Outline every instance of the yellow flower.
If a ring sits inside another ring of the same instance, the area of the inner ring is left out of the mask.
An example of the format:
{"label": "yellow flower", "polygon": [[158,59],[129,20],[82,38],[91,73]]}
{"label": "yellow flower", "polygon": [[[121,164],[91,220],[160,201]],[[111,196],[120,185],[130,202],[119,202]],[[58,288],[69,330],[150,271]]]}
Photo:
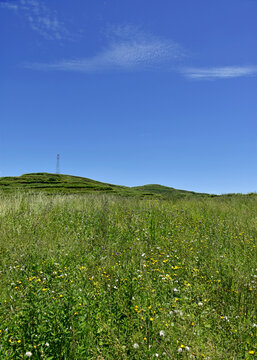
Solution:
{"label": "yellow flower", "polygon": [[154,320],[151,316],[150,321],[152,322]]}
{"label": "yellow flower", "polygon": [[249,354],[253,355],[255,353],[252,349],[251,351],[250,349]]}
{"label": "yellow flower", "polygon": [[21,343],[21,340],[16,341],[19,343]]}

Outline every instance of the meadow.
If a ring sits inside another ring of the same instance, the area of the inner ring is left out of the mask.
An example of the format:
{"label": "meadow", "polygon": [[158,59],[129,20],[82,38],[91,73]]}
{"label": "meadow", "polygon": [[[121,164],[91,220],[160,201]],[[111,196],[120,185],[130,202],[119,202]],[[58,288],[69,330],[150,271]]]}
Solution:
{"label": "meadow", "polygon": [[160,359],[257,359],[257,255],[256,246],[257,222],[257,200],[255,196],[179,198],[174,200],[129,198],[106,194],[58,195],[34,194],[18,192],[11,194],[0,193],[0,359],[36,359],[59,360]]}

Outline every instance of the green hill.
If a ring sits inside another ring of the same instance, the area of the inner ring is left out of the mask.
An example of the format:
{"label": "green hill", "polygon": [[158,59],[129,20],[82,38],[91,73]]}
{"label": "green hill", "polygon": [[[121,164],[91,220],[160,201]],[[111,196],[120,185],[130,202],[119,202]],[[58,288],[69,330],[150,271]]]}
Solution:
{"label": "green hill", "polygon": [[0,189],[6,192],[12,192],[16,190],[22,190],[43,191],[49,193],[54,193],[58,192],[65,193],[78,193],[92,191],[99,191],[108,192],[119,191],[125,187],[122,187],[96,181],[86,178],[74,176],[57,174],[45,173],[32,173],[30,174],[25,174],[18,177],[4,177],[0,178]]}
{"label": "green hill", "polygon": [[147,185],[135,187],[129,187],[116,185],[105,183],[82,177],[68,175],[45,173],[31,173],[29,174],[25,174],[18,177],[0,177],[0,191],[7,193],[11,193],[18,191],[43,192],[47,194],[71,194],[94,193],[110,193],[125,196],[154,197],[159,198],[174,198],[188,196],[207,196],[207,194],[202,194],[181,190],[159,185]]}
{"label": "green hill", "polygon": [[146,185],[130,188],[133,190],[145,193],[146,194],[151,194],[159,195],[163,197],[172,197],[177,196],[175,197],[182,196],[193,196],[191,195],[198,196],[208,196],[208,194],[200,193],[193,192],[184,190],[179,190],[174,188],[156,184],[148,184],[150,185]]}

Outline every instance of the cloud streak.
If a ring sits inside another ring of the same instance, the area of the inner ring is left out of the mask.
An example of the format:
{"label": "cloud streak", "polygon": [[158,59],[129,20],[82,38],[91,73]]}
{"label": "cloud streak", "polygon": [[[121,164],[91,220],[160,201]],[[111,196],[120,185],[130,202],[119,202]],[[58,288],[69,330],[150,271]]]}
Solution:
{"label": "cloud streak", "polygon": [[41,70],[71,71],[76,72],[88,73],[107,70],[147,70],[161,67],[161,65],[173,62],[181,58],[183,55],[182,49],[178,45],[171,41],[146,34],[135,28],[126,26],[117,28],[113,32],[106,47],[96,55],[90,57],[64,60],[54,63],[47,64],[41,63],[25,64],[26,68]]}
{"label": "cloud streak", "polygon": [[27,21],[32,29],[38,33],[43,37],[48,40],[62,40],[70,38],[70,35],[68,31],[65,27],[63,23],[59,21],[56,12],[53,12],[48,9],[42,0],[19,0],[14,4],[9,0],[1,2],[0,7],[6,9],[13,11],[18,14],[22,15]]}
{"label": "cloud streak", "polygon": [[249,76],[255,76],[257,73],[257,66],[227,66],[225,67],[221,67],[199,68],[187,68],[182,70],[183,75],[188,78],[199,80],[206,80],[225,79],[242,77]]}

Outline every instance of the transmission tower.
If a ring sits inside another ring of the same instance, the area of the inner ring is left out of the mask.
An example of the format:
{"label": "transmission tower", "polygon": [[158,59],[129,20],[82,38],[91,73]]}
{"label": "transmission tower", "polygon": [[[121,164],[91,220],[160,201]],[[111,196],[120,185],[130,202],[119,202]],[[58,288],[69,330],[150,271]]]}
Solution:
{"label": "transmission tower", "polygon": [[59,174],[60,172],[60,154],[57,154],[56,170],[56,174]]}

